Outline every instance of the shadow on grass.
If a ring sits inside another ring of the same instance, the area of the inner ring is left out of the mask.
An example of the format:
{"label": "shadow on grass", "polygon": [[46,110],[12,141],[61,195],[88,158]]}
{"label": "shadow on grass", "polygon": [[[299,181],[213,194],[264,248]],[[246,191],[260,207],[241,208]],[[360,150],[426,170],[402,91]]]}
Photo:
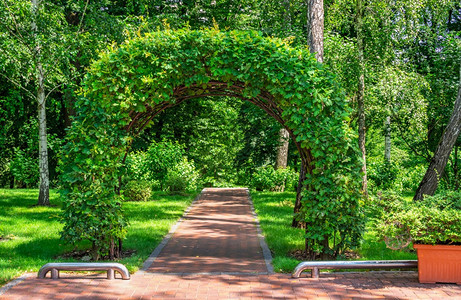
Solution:
{"label": "shadow on grass", "polygon": [[[32,270],[37,271],[39,267],[48,262],[56,261],[56,257],[73,250],[74,246],[60,239],[60,235],[63,225],[60,221],[61,209],[61,202],[56,191],[50,191],[50,202],[57,207],[34,207],[38,197],[38,190],[16,190],[0,189],[0,234],[13,235],[13,239],[0,242],[0,285],[25,271]],[[127,238],[124,242],[124,249],[134,249],[139,253],[132,258],[124,259],[133,271],[140,266],[177,220],[192,201],[194,195],[170,195],[154,192],[153,201],[145,202],[128,202],[124,203],[125,215],[131,224],[128,228]],[[89,242],[83,242],[78,245],[78,250],[89,246]],[[59,259],[59,261],[68,261],[72,259]]]}

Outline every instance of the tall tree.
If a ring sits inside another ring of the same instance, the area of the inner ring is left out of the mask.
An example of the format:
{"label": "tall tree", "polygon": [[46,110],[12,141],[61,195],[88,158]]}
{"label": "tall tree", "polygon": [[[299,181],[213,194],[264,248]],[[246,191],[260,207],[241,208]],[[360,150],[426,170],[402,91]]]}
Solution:
{"label": "tall tree", "polygon": [[307,23],[308,41],[309,49],[311,53],[315,53],[316,58],[318,62],[323,63],[324,46],[323,48],[324,32],[324,13],[323,0],[307,0],[308,10],[308,25]]}
{"label": "tall tree", "polygon": [[[3,69],[8,69],[11,73],[0,73],[4,77],[14,84],[36,102],[37,107],[39,146],[39,189],[38,205],[45,206],[49,205],[49,175],[46,102],[51,93],[60,87],[65,80],[61,66],[69,64],[69,46],[70,36],[66,26],[63,9],[51,3],[38,0],[33,0],[29,2],[5,0],[0,3],[1,16],[0,31],[0,54],[3,60]],[[76,40],[74,35],[72,40]]]}
{"label": "tall tree", "polygon": [[33,48],[36,68],[35,70],[36,96],[38,111],[39,137],[39,169],[40,177],[38,205],[47,206],[50,204],[49,195],[49,171],[48,158],[47,135],[46,105],[45,84],[45,73],[42,62],[41,47],[42,46],[38,36],[39,32],[37,20],[40,9],[40,2],[37,0],[32,0],[32,20],[31,25],[33,41]]}
{"label": "tall tree", "polygon": [[455,102],[452,115],[439,143],[428,168],[424,176],[415,193],[414,200],[422,200],[425,195],[433,195],[438,185],[440,178],[443,173],[451,152],[461,131],[461,65],[460,68],[460,79],[457,98]]}
{"label": "tall tree", "polygon": [[364,98],[365,90],[365,70],[364,55],[363,32],[363,4],[362,0],[356,0],[356,25],[358,58],[359,68],[358,78],[357,99],[358,126],[359,140],[359,147],[361,151],[362,155],[362,171],[363,175],[362,182],[362,190],[365,196],[368,196],[367,188],[368,184],[367,176],[366,157],[366,129],[365,106]]}
{"label": "tall tree", "polygon": [[384,157],[386,162],[389,163],[391,162],[391,118],[388,114],[388,116],[386,116],[385,125],[385,148]]}
{"label": "tall tree", "polygon": [[[277,157],[275,167],[277,169],[281,168],[285,169],[287,166],[288,157],[289,141],[289,133],[285,128],[281,128],[279,132],[279,145],[277,149]],[[284,0],[284,21],[285,29],[284,31],[285,35],[290,34],[292,30],[291,19],[291,13],[290,15],[291,7],[291,0]],[[285,186],[282,186],[282,192]]]}
{"label": "tall tree", "polygon": [[[310,52],[314,54],[318,62],[323,63],[323,59],[324,49],[323,45],[324,35],[324,15],[323,0],[307,0],[307,40]],[[304,162],[301,161],[300,173],[297,190],[297,195],[294,208],[294,214],[292,223],[292,227],[304,227],[304,222],[300,221],[299,218],[302,206],[301,200],[302,196],[301,190],[302,190],[306,177],[307,167]]]}
{"label": "tall tree", "polygon": [[287,166],[288,155],[289,143],[289,135],[288,131],[284,128],[281,128],[279,132],[279,146],[277,150],[277,158],[275,167],[276,169],[281,168],[286,168]]}

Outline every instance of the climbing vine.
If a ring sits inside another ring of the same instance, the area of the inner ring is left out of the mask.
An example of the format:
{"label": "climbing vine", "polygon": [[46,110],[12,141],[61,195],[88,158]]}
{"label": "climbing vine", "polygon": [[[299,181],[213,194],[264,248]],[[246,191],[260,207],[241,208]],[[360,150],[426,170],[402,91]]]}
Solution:
{"label": "climbing vine", "polygon": [[[168,30],[150,33],[131,39],[100,54],[100,59],[92,64],[85,79],[80,98],[76,105],[78,113],[70,130],[62,164],[63,173],[64,221],[63,237],[73,243],[86,238],[93,243],[95,252],[113,252],[115,241],[124,237],[126,225],[123,215],[121,198],[117,194],[125,153],[129,147],[132,136],[138,134],[160,112],[189,99],[207,96],[229,96],[248,101],[260,107],[282,124],[294,139],[306,170],[300,218],[307,223],[306,243],[308,252],[314,254],[331,251],[336,252],[357,242],[361,232],[360,191],[360,168],[354,135],[348,126],[349,114],[344,97],[332,74],[304,48],[293,48],[284,40],[262,37],[258,32],[238,31],[222,32],[215,29],[196,31],[185,29],[176,31]],[[330,246],[325,240],[335,241]]]}

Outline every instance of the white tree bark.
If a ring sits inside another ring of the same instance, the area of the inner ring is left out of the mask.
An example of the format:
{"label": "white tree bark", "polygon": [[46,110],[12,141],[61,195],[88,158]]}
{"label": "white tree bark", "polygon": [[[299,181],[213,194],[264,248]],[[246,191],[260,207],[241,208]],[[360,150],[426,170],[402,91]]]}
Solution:
{"label": "white tree bark", "polygon": [[385,122],[385,161],[389,163],[390,163],[391,159],[391,123],[390,116],[387,116]]}
{"label": "white tree bark", "polygon": [[359,65],[360,67],[359,72],[357,96],[358,115],[358,119],[359,147],[361,151],[362,155],[362,171],[363,175],[362,180],[362,191],[365,197],[368,197],[367,184],[367,175],[366,152],[366,125],[364,97],[365,90],[364,75],[365,71],[364,60],[363,31],[363,5],[362,0],[357,0],[356,5],[356,20],[357,42]]}
{"label": "white tree bark", "polygon": [[288,155],[289,139],[289,135],[288,131],[284,128],[281,128],[279,132],[279,140],[280,144],[277,150],[277,159],[275,169],[281,168],[286,168],[287,166]]}
{"label": "white tree bark", "polygon": [[37,18],[39,11],[39,0],[32,0],[32,21],[31,28],[34,34],[33,35],[35,39],[35,65],[36,69],[37,91],[38,116],[39,130],[39,174],[40,179],[38,203],[37,204],[42,206],[46,206],[50,205],[49,196],[49,171],[48,160],[46,124],[46,101],[44,81],[45,76],[41,59],[41,45],[38,37]]}

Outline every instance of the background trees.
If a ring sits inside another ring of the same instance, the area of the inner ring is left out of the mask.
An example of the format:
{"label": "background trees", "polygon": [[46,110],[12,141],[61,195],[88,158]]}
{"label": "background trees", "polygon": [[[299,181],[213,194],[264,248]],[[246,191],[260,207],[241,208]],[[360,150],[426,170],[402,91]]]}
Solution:
{"label": "background trees", "polygon": [[[48,158],[50,186],[56,187],[60,185],[58,162],[66,132],[74,114],[74,104],[79,96],[80,83],[88,67],[101,50],[135,36],[160,29],[189,27],[193,29],[216,26],[223,30],[256,30],[267,36],[280,37],[295,46],[309,47],[309,2],[297,0],[274,1],[270,0],[258,1],[251,0],[181,1],[168,2],[153,0],[130,1],[116,0],[103,1],[67,0],[41,2],[4,0],[0,4],[0,185],[4,187],[38,187],[42,181],[39,203],[47,204],[46,156]],[[374,194],[382,190],[390,190],[413,196],[432,159],[439,159],[436,151],[452,115],[456,115],[459,83],[461,14],[459,1],[361,0],[352,1],[324,1],[324,62],[336,75],[353,111],[349,122],[356,130],[362,152],[364,193]],[[249,104],[223,98],[199,99],[172,108],[157,116],[144,133],[134,138],[127,161],[158,143],[176,141],[183,147],[190,173],[199,175],[196,181],[201,185],[226,185],[261,186],[261,182],[281,182],[270,168],[277,166],[277,155],[286,135],[279,124],[258,108]],[[459,189],[460,141],[458,137],[446,151],[447,163],[436,172],[438,187],[435,193]],[[296,147],[289,140],[287,162],[289,170],[283,180],[289,180],[292,173],[302,170]],[[296,187],[286,182],[290,190]]]}

